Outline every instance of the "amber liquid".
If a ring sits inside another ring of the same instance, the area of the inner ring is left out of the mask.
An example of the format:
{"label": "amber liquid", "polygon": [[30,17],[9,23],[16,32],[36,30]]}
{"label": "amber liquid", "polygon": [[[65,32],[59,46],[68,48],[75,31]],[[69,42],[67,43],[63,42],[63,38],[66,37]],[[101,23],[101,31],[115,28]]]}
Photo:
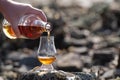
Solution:
{"label": "amber liquid", "polygon": [[50,32],[51,31],[47,30],[47,38],[49,42],[50,40]]}
{"label": "amber liquid", "polygon": [[[18,26],[22,39],[24,36],[24,38],[33,39],[39,38],[42,33],[45,32],[50,32],[50,31],[45,29],[45,28],[37,26]],[[9,25],[4,25],[3,28],[3,30],[5,34],[8,38],[15,39],[17,38],[16,35],[13,30],[11,26]]]}
{"label": "amber liquid", "polygon": [[41,63],[46,65],[51,64],[57,59],[53,56],[38,56],[39,63],[40,61]]}
{"label": "amber liquid", "polygon": [[3,27],[3,31],[8,38],[12,39],[16,39],[16,36],[11,26],[9,25],[4,25]]}

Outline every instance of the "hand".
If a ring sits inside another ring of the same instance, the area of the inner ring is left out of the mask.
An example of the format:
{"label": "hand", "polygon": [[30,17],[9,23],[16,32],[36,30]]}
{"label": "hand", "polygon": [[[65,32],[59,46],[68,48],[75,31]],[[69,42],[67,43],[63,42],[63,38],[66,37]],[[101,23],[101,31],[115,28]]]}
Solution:
{"label": "hand", "polygon": [[[0,7],[1,10],[0,10],[4,16],[6,20],[7,18],[8,22],[10,22],[13,29],[17,37],[21,36],[20,35],[20,33],[18,27],[18,23],[21,17],[26,14],[35,14],[39,16],[43,21],[47,21],[47,20],[46,16],[42,10],[38,9],[33,7],[29,4],[20,3],[9,0],[4,0],[2,3],[2,4],[0,4]],[[2,2],[1,1],[3,0],[0,0],[0,3]]]}

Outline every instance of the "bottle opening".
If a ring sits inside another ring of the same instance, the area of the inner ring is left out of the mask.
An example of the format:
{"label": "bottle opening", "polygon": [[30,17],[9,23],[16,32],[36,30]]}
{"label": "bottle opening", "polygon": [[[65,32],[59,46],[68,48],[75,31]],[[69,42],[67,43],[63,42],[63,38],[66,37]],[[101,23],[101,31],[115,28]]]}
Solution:
{"label": "bottle opening", "polygon": [[51,27],[49,23],[48,22],[45,26],[46,30],[51,31]]}

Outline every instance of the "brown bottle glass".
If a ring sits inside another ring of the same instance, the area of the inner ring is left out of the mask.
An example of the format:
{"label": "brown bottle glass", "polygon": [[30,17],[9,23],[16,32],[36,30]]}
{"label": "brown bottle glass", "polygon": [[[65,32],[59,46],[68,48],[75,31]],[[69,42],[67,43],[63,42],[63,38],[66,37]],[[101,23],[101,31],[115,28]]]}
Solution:
{"label": "brown bottle glass", "polygon": [[[20,32],[20,37],[19,38],[31,39],[35,39],[39,38],[42,33],[45,32],[50,32],[51,28],[51,27],[48,23],[41,20],[39,16],[38,18],[38,16],[33,14],[28,14],[30,15],[24,15],[20,20],[18,26],[18,28]],[[11,25],[8,21],[4,19],[3,24],[3,31],[6,36],[11,39],[14,39],[18,38],[13,30]]]}

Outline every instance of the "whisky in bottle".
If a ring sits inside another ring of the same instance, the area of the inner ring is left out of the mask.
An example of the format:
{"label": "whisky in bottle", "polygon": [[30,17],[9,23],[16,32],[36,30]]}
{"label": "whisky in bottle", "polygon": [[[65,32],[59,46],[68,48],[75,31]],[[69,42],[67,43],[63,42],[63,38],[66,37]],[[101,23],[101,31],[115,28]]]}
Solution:
{"label": "whisky in bottle", "polygon": [[[49,31],[50,33],[51,27],[48,23],[43,21],[37,16],[33,14],[30,15],[25,15],[21,18],[19,22],[18,27],[20,33],[20,37],[19,38],[34,39],[36,39],[40,37],[43,32],[48,32]],[[13,39],[14,39],[18,38],[15,33],[13,29],[12,28],[11,24],[6,20],[4,18],[3,25],[3,31],[8,38]]]}

